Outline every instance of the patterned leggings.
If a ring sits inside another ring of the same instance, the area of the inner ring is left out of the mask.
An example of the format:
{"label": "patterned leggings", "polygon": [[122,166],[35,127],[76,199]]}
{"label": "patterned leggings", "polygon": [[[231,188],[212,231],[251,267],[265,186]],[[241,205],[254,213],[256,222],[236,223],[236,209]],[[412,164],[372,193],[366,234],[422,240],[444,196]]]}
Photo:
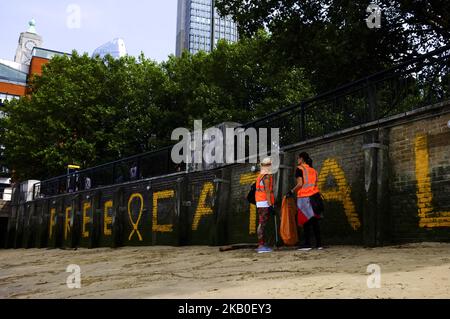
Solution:
{"label": "patterned leggings", "polygon": [[269,208],[257,208],[259,217],[259,224],[257,229],[258,243],[260,246],[264,246],[265,244],[264,236],[265,232],[265,227],[268,221],[269,217]]}

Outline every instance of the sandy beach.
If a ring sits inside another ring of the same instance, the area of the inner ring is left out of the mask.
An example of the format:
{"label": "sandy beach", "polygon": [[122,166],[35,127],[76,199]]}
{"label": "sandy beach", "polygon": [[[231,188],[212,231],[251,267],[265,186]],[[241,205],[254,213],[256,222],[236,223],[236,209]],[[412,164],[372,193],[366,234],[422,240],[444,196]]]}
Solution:
{"label": "sandy beach", "polygon": [[[376,248],[334,246],[322,251],[301,252],[292,250],[282,250],[269,254],[258,255],[251,249],[222,252],[216,247],[127,247],[114,250],[106,248],[90,250],[85,249],[71,250],[0,250],[0,298],[211,298],[287,298],[292,299],[319,298],[450,298],[450,243],[422,243]],[[68,289],[66,282],[69,274],[66,269],[71,263],[81,267],[81,289]],[[381,287],[369,289],[366,282],[370,275],[366,268],[371,264],[378,264],[381,270]]]}

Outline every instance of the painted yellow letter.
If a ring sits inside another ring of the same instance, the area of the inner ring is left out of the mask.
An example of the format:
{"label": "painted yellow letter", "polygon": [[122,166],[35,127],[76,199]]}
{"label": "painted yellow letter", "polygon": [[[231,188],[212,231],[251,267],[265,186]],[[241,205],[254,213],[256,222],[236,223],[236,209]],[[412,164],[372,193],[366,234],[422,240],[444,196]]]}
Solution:
{"label": "painted yellow letter", "polygon": [[200,220],[205,216],[213,214],[213,212],[212,208],[206,205],[206,200],[208,195],[213,197],[214,193],[214,187],[213,183],[209,182],[208,182],[204,184],[204,185],[200,195],[198,204],[194,217],[192,226],[192,230],[197,230],[199,225]]}
{"label": "painted yellow letter", "polygon": [[433,212],[432,200],[433,196],[431,188],[431,183],[429,163],[428,138],[426,134],[420,134],[416,136],[415,143],[415,163],[416,169],[417,191],[417,201],[419,221],[419,226],[423,228],[446,227],[450,227],[450,212]]}
{"label": "painted yellow letter", "polygon": [[64,236],[65,240],[67,240],[68,232],[70,232],[70,222],[72,206],[71,208],[70,206],[66,208],[65,213],[65,219]]}
{"label": "painted yellow letter", "polygon": [[[360,220],[356,211],[355,206],[351,197],[351,189],[347,181],[343,170],[335,159],[328,159],[324,161],[323,166],[318,178],[318,185],[322,195],[328,201],[338,201],[342,203],[349,223],[354,230],[360,229],[361,225]],[[326,180],[329,175],[333,176],[337,184],[337,188],[330,189],[326,189]]]}
{"label": "painted yellow letter", "polygon": [[104,202],[104,227],[103,227],[105,237],[106,236],[111,236],[112,234],[111,228],[109,227],[112,223],[112,218],[109,214],[109,210],[113,207],[113,201],[111,200]]}
{"label": "painted yellow letter", "polygon": [[[256,206],[252,204],[250,204],[249,234],[251,235],[256,234],[257,229],[257,225],[256,221],[257,219],[256,214],[257,216]],[[250,185],[254,183],[255,183],[258,173],[249,173],[241,175],[240,180],[240,185]]]}
{"label": "painted yellow letter", "polygon": [[49,238],[51,238],[53,234],[53,229],[55,224],[54,221],[56,213],[56,209],[55,208],[51,208],[50,210],[50,214],[49,229]]}
{"label": "painted yellow letter", "polygon": [[176,195],[175,194],[174,190],[165,190],[167,191],[162,191],[154,193],[153,194],[153,205],[152,226],[152,230],[155,232],[172,232],[173,228],[173,225],[171,224],[162,225],[158,225],[158,200],[163,199],[167,199],[172,198]]}
{"label": "painted yellow letter", "polygon": [[82,237],[84,238],[88,238],[89,236],[89,232],[90,231],[86,230],[86,225],[90,223],[91,221],[91,219],[89,215],[88,217],[88,212],[91,207],[91,203],[90,202],[86,202],[84,203],[83,204],[83,214],[82,233]]}

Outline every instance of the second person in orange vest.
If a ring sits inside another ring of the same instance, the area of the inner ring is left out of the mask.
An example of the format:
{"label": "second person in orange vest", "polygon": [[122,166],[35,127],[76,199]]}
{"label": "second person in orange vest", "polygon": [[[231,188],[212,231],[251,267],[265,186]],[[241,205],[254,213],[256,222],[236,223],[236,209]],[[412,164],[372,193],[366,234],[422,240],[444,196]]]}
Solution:
{"label": "second person in orange vest", "polygon": [[272,162],[271,158],[265,158],[261,163],[261,169],[256,181],[256,190],[255,197],[259,221],[257,232],[258,240],[258,245],[257,253],[265,253],[272,252],[272,249],[266,245],[265,236],[265,231],[266,225],[270,215],[274,212],[274,202],[273,183],[272,166]]}
{"label": "second person in orange vest", "polygon": [[319,220],[322,218],[323,204],[317,183],[318,181],[318,173],[312,166],[313,162],[308,153],[304,152],[298,156],[298,166],[296,172],[297,185],[287,194],[297,196],[298,220],[298,225],[303,226],[305,242],[299,249],[300,250],[308,251],[312,249],[311,240],[311,230],[313,231],[315,236],[317,249],[323,250],[319,224]]}

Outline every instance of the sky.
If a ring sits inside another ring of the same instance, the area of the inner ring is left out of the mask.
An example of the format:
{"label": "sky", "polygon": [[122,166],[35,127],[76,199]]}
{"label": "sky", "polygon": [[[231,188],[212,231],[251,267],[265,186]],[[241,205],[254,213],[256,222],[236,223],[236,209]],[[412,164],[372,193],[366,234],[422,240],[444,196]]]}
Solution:
{"label": "sky", "polygon": [[0,0],[0,58],[10,60],[14,59],[20,33],[28,30],[28,23],[33,17],[36,21],[36,32],[43,37],[43,48],[70,53],[74,49],[81,53],[86,52],[90,54],[99,46],[115,38],[122,38],[125,42],[128,54],[136,56],[143,52],[146,57],[160,62],[166,60],[169,55],[175,53],[177,4],[177,0],[34,0]]}

